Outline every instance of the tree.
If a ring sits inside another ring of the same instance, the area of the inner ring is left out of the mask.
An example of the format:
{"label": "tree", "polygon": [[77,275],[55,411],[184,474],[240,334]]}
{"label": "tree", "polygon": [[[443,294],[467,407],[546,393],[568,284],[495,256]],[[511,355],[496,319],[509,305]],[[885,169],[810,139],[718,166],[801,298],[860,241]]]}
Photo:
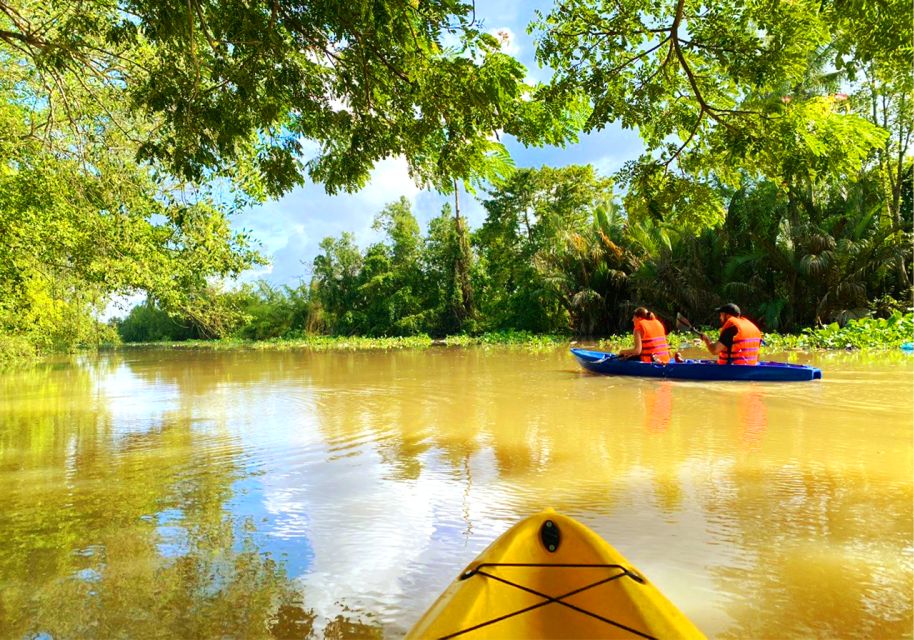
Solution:
{"label": "tree", "polygon": [[520,169],[502,185],[492,188],[483,204],[487,212],[486,220],[474,238],[486,276],[482,280],[483,314],[491,328],[513,328],[534,331],[548,331],[567,327],[561,297],[556,297],[553,289],[547,286],[535,264],[536,256],[543,252],[556,251],[559,245],[563,245],[566,234],[584,230],[589,224],[594,211],[609,194],[611,182],[596,175],[592,166],[572,166],[560,168]]}
{"label": "tree", "polygon": [[564,96],[583,86],[593,106],[585,129],[597,129],[614,120],[639,131],[649,151],[621,173],[630,190],[625,203],[631,217],[652,216],[696,229],[721,224],[724,212],[719,183],[738,188],[746,175],[788,183],[800,206],[808,189],[827,178],[852,181],[869,154],[884,144],[885,133],[873,124],[843,108],[840,94],[805,93],[809,70],[818,64],[822,53],[838,39],[833,30],[852,3],[823,3],[816,0],[789,2],[731,0],[709,4],[695,0],[622,0],[565,0],[531,27],[539,32],[538,60],[556,70],[551,95]]}
{"label": "tree", "polygon": [[[904,187],[911,182],[911,145],[914,134],[914,121],[911,117],[911,107],[914,102],[914,77],[911,72],[911,58],[914,53],[909,4],[895,0],[874,5],[856,0],[842,0],[844,8],[838,26],[836,65],[858,87],[851,97],[851,104],[855,110],[888,133],[884,145],[877,150],[879,173],[884,193],[882,214],[884,226],[911,232],[910,224],[906,225],[902,212]],[[904,290],[910,289],[910,280],[904,256],[896,258],[897,285]]]}
{"label": "tree", "polygon": [[418,222],[412,212],[411,205],[404,196],[399,200],[386,206],[375,220],[375,228],[381,228],[385,230],[390,243],[387,251],[389,256],[391,273],[389,303],[393,306],[390,315],[393,324],[386,332],[402,335],[416,334],[426,329],[423,311],[426,303],[425,285],[421,268],[422,241]]}
{"label": "tree", "polygon": [[608,197],[594,209],[591,224],[579,230],[570,229],[561,231],[557,241],[536,254],[534,259],[537,272],[568,313],[571,328],[576,334],[589,336],[628,329],[629,311],[635,306],[630,304],[630,276],[636,266],[635,256],[624,245],[624,224],[621,209]]}
{"label": "tree", "polygon": [[426,308],[430,316],[427,325],[431,333],[439,335],[452,334],[475,329],[476,316],[475,294],[471,279],[474,268],[469,232],[464,218],[458,217],[449,204],[444,204],[440,214],[429,222],[423,255],[423,264],[426,281],[427,299]]}
{"label": "tree", "polygon": [[903,233],[881,223],[880,218],[884,195],[881,189],[878,169],[873,169],[848,188],[833,190],[820,204],[816,224],[805,223],[795,226],[791,221],[788,199],[768,182],[751,185],[735,194],[730,204],[727,223],[719,245],[726,257],[721,291],[726,297],[750,301],[761,319],[771,329],[789,329],[814,323],[839,322],[869,314],[868,300],[893,290],[892,268],[897,259],[909,252],[909,245]]}
{"label": "tree", "polygon": [[116,322],[118,333],[124,342],[137,342],[178,341],[199,337],[194,331],[190,323],[181,321],[172,317],[165,311],[157,307],[152,300],[147,299],[144,303],[134,306],[126,317]]}
{"label": "tree", "polygon": [[473,267],[473,257],[469,230],[466,219],[460,216],[460,208],[459,191],[455,181],[454,190],[454,224],[456,247],[454,269],[459,299],[455,299],[454,311],[460,328],[474,325],[476,318],[476,306],[471,278],[471,271]]}
{"label": "tree", "polygon": [[[63,61],[68,40],[75,47],[89,47],[91,40],[80,41],[80,30],[90,28],[93,4],[80,3],[58,7],[28,2],[17,8],[0,2],[0,235],[0,332],[27,336],[44,348],[63,348],[100,341],[99,326],[92,316],[114,295],[143,290],[171,312],[197,316],[207,326],[200,303],[212,280],[231,277],[260,259],[243,234],[232,233],[226,217],[229,207],[214,188],[183,182],[135,161],[142,141],[155,135],[148,120],[125,103],[123,82],[113,80],[116,70],[86,64],[78,70]],[[49,17],[48,22],[36,22],[33,10]]]}
{"label": "tree", "polygon": [[235,317],[218,294],[221,279],[232,277],[260,259],[243,234],[232,234],[226,216],[243,204],[287,191],[308,174],[332,191],[361,187],[377,159],[404,154],[417,181],[449,190],[455,181],[488,180],[511,168],[496,132],[505,131],[528,143],[559,142],[574,136],[575,101],[557,108],[529,99],[536,89],[522,82],[526,72],[473,19],[470,6],[455,0],[424,2],[282,2],[235,0],[130,0],[108,3],[0,0],[0,230],[9,241],[0,250],[0,331],[29,333],[49,347],[97,341],[99,325],[90,318],[114,294],[141,290],[165,310],[192,321],[207,336],[230,332]]}
{"label": "tree", "polygon": [[[172,312],[197,313],[200,292],[209,287],[209,280],[239,273],[260,258],[248,246],[245,235],[232,233],[224,212],[207,194],[192,196],[179,187],[161,186],[147,169],[137,166],[130,157],[130,147],[116,130],[97,130],[97,142],[77,155],[68,153],[78,147],[78,139],[48,124],[61,151],[50,153],[28,137],[29,120],[10,98],[0,113],[12,116],[2,123],[3,135],[19,142],[2,147],[0,170],[0,268],[0,331],[31,336],[44,348],[59,348],[98,342],[97,327],[91,316],[111,295],[142,289]],[[15,76],[17,69],[0,70],[0,82]],[[100,113],[91,110],[83,115],[87,122]]]}
{"label": "tree", "polygon": [[[448,186],[453,178],[468,180],[483,171],[489,155],[503,152],[503,146],[489,138],[500,129],[530,143],[561,143],[574,133],[575,103],[549,108],[530,98],[536,89],[524,83],[525,70],[519,62],[501,52],[499,40],[481,30],[471,6],[457,0],[406,1],[220,0],[128,0],[112,3],[49,3],[32,0],[1,0],[0,5],[0,53],[6,64],[28,68],[40,77],[30,109],[38,114],[49,108],[82,139],[91,138],[91,131],[81,128],[72,113],[71,82],[80,82],[91,96],[118,91],[136,116],[125,119],[113,112],[105,126],[119,126],[139,142],[138,157],[158,163],[180,178],[197,182],[221,174],[239,182],[250,194],[276,196],[299,183],[305,170],[331,192],[363,186],[374,163],[388,156],[405,155],[416,180]],[[314,142],[310,159],[303,161],[304,141]],[[44,139],[37,116],[34,136]]]}
{"label": "tree", "polygon": [[328,324],[332,334],[354,334],[359,328],[355,312],[364,307],[364,301],[358,290],[363,262],[363,258],[351,233],[345,232],[339,239],[325,238],[319,245],[322,253],[315,257],[313,264],[313,277],[316,293],[329,317]]}

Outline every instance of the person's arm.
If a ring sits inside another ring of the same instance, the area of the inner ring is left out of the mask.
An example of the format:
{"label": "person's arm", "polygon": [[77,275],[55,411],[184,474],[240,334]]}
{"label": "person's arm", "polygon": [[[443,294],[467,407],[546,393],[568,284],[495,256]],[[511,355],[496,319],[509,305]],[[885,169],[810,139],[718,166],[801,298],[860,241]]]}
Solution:
{"label": "person's arm", "polygon": [[713,355],[718,355],[730,348],[737,333],[737,328],[732,325],[721,332],[719,339],[717,342],[712,343],[709,337],[703,333],[700,336],[704,342],[709,352]]}
{"label": "person's arm", "polygon": [[642,342],[640,332],[636,329],[633,333],[634,345],[632,348],[619,351],[619,357],[633,357],[640,356],[642,351]]}
{"label": "person's arm", "polygon": [[707,349],[711,354],[716,356],[726,349],[726,346],[720,342],[716,342],[712,343],[709,337],[705,334],[701,332],[700,337],[704,342]]}

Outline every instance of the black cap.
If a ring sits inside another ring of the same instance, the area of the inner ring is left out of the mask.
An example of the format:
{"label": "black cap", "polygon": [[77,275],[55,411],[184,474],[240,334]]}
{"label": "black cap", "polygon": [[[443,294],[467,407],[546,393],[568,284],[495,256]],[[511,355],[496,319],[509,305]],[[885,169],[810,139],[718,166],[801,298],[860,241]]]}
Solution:
{"label": "black cap", "polygon": [[715,311],[719,313],[726,313],[737,317],[741,316],[741,312],[739,308],[736,304],[732,303],[728,303],[719,307]]}

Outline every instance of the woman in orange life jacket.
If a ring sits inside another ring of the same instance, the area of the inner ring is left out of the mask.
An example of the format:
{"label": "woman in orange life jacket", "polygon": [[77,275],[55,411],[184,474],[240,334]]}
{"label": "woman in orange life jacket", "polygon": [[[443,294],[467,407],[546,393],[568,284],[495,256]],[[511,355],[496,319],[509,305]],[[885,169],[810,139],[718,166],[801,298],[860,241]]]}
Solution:
{"label": "woman in orange life jacket", "polygon": [[663,326],[653,313],[644,307],[639,307],[634,311],[633,318],[634,328],[633,332],[634,342],[633,348],[621,350],[618,355],[623,358],[632,358],[639,357],[642,362],[655,362],[668,363],[670,359],[669,349],[666,338],[666,333]]}
{"label": "woman in orange life jacket", "polygon": [[715,309],[719,314],[721,325],[720,335],[718,341],[713,343],[707,335],[701,333],[701,337],[710,353],[718,356],[718,364],[757,365],[762,335],[758,327],[748,319],[741,316],[740,308],[731,302]]}

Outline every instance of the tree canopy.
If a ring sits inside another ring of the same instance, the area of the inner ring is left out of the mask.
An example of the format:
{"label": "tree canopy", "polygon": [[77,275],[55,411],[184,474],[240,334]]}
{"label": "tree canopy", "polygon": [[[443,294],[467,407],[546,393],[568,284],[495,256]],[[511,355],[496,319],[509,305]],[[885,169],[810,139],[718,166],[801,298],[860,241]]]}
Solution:
{"label": "tree canopy", "polygon": [[[100,117],[134,134],[139,158],[155,161],[182,179],[197,181],[215,175],[227,175],[253,194],[275,196],[300,183],[305,172],[332,192],[363,186],[375,161],[403,154],[416,181],[449,189],[452,179],[489,178],[490,158],[506,153],[494,135],[503,130],[528,143],[562,143],[576,132],[574,101],[558,106],[531,99],[536,89],[524,82],[524,66],[501,51],[498,39],[479,28],[472,5],[455,0],[309,1],[188,0],[126,0],[114,2],[50,2],[0,1],[0,55],[10,64],[28,68],[40,80],[30,90],[34,111],[55,110],[55,117],[78,129],[67,79],[78,82],[90,99],[107,89],[119,91],[145,125],[138,131],[112,112]],[[313,157],[303,157],[306,140],[318,145]]]}
{"label": "tree canopy", "polygon": [[417,182],[448,191],[457,182],[497,181],[512,165],[497,136],[505,131],[528,143],[560,143],[574,137],[581,105],[572,101],[558,107],[535,99],[536,88],[526,83],[524,66],[501,51],[501,42],[480,28],[471,5],[452,0],[428,2],[249,2],[245,0],[128,0],[111,2],[0,0],[0,230],[8,241],[0,249],[0,325],[8,332],[30,331],[52,345],[85,342],[96,328],[90,315],[113,295],[141,290],[171,312],[191,317],[202,335],[222,334],[238,320],[206,294],[214,279],[233,277],[259,260],[244,234],[232,233],[227,216],[252,201],[280,195],[310,176],[331,192],[363,186],[375,162],[393,155],[404,155]]}
{"label": "tree canopy", "polygon": [[[629,210],[699,228],[721,222],[724,204],[715,186],[721,182],[737,188],[744,178],[762,177],[800,189],[802,184],[853,180],[863,161],[886,142],[887,132],[863,113],[855,113],[837,81],[870,60],[897,66],[898,59],[910,61],[911,41],[910,7],[896,0],[888,3],[754,0],[726,0],[709,4],[695,0],[561,0],[530,27],[538,34],[538,59],[556,70],[549,95],[562,96],[583,88],[593,107],[584,129],[596,130],[613,121],[638,130],[648,152],[622,173],[632,192],[627,200]],[[888,33],[884,41],[863,34]]]}
{"label": "tree canopy", "polygon": [[31,333],[46,347],[94,341],[94,325],[89,312],[104,305],[112,294],[143,290],[177,310],[189,311],[196,292],[207,285],[207,278],[236,275],[259,259],[243,234],[232,233],[223,207],[213,192],[165,179],[135,160],[136,145],[125,130],[108,124],[115,118],[131,119],[114,88],[91,94],[75,76],[56,78],[68,97],[63,104],[40,99],[44,79],[31,68],[8,64],[0,68],[0,205],[0,328],[13,333]]}
{"label": "tree canopy", "polygon": [[[912,28],[908,6],[898,0],[723,0],[712,5],[694,0],[561,0],[534,20],[538,59],[555,73],[545,86],[528,83],[525,69],[477,19],[474,5],[456,0],[330,0],[105,0],[0,0],[0,294],[0,333],[22,335],[49,348],[98,341],[111,334],[92,317],[114,295],[142,290],[149,299],[133,320],[138,335],[273,336],[318,329],[379,335],[509,328],[595,332],[619,323],[635,299],[697,310],[731,295],[753,301],[770,326],[784,327],[865,313],[876,297],[890,307],[910,294],[911,178]],[[447,193],[462,183],[482,196],[487,220],[472,232],[457,200],[433,220],[424,237],[407,201],[392,202],[376,219],[387,239],[362,249],[350,235],[326,239],[314,264],[314,281],[300,288],[247,287],[225,292],[221,284],[262,260],[246,234],[232,231],[229,216],[250,203],[281,195],[309,177],[333,193],[363,186],[377,160],[402,155],[417,183]],[[611,178],[580,166],[515,170],[500,137],[509,134],[524,144],[561,144],[613,122],[638,130],[646,150]]]}

